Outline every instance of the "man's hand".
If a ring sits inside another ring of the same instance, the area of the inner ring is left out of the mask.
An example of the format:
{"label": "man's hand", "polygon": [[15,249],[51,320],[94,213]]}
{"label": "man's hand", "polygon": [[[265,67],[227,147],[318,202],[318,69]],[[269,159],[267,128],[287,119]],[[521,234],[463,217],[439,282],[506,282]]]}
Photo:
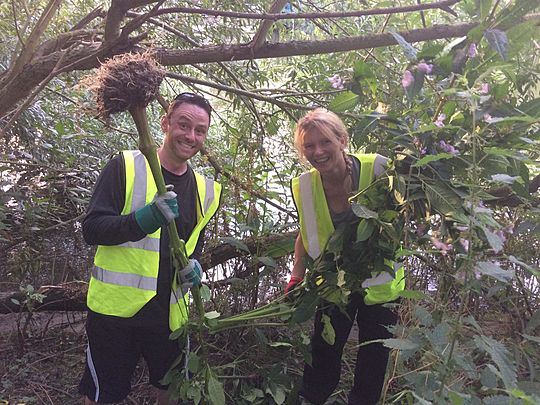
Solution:
{"label": "man's hand", "polygon": [[190,288],[194,286],[199,286],[202,284],[201,281],[202,268],[199,262],[194,259],[190,259],[188,265],[181,270],[178,273],[182,291],[184,294],[187,293]]}
{"label": "man's hand", "polygon": [[156,195],[151,203],[136,211],[134,215],[139,226],[146,234],[150,234],[154,232],[162,226],[170,223],[175,218],[179,216],[179,212],[176,193],[172,191],[172,185],[166,185],[168,191],[160,195]]}
{"label": "man's hand", "polygon": [[299,277],[293,276],[291,276],[290,280],[287,285],[285,289],[285,294],[287,294],[292,290],[300,283],[304,280],[303,279]]}

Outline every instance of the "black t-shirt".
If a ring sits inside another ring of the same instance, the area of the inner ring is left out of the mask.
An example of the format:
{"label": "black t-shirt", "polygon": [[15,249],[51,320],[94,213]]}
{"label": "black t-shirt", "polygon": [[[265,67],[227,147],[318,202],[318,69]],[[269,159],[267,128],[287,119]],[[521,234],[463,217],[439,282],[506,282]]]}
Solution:
{"label": "black t-shirt", "polygon": [[[91,245],[116,245],[130,241],[137,241],[146,236],[137,224],[134,213],[126,215],[121,215],[125,200],[125,169],[122,153],[110,160],[101,173],[96,184],[86,215],[83,221],[83,235],[86,242]],[[161,229],[160,244],[160,257],[157,290],[157,295],[150,300],[137,314],[130,318],[113,317],[96,313],[89,309],[89,316],[97,316],[111,318],[135,326],[144,326],[168,324],[169,304],[171,289],[172,275],[170,259],[169,238],[168,228],[164,225]],[[187,241],[196,224],[197,190],[195,176],[190,166],[182,176],[175,175],[162,167],[162,172],[166,183],[174,186],[173,190],[177,195],[180,216],[175,220],[180,238]],[[204,229],[199,239],[192,258],[199,259],[202,251]]]}

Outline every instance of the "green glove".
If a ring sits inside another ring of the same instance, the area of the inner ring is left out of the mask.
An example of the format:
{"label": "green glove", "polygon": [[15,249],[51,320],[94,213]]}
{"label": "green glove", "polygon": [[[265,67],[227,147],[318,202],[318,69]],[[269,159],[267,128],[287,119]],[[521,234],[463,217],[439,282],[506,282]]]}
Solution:
{"label": "green glove", "polygon": [[168,191],[160,195],[156,195],[151,203],[135,211],[135,217],[136,221],[143,232],[150,234],[156,231],[162,226],[166,225],[179,216],[179,212],[176,193],[170,190],[172,186],[167,186]]}

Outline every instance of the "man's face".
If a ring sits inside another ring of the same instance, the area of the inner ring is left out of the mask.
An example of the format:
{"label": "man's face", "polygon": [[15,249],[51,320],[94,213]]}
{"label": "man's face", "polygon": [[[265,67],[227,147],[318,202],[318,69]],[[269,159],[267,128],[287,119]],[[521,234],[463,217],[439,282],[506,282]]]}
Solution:
{"label": "man's face", "polygon": [[164,144],[164,148],[168,149],[169,153],[181,162],[185,162],[195,155],[202,147],[208,131],[209,125],[209,115],[204,109],[196,105],[184,102],[175,108],[169,117],[164,116],[161,121],[161,127],[165,134]]}

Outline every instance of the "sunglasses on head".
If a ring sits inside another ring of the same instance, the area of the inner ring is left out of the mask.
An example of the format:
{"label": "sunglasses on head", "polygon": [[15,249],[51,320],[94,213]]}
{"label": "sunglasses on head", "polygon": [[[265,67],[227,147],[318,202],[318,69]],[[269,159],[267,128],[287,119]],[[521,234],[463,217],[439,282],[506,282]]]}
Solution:
{"label": "sunglasses on head", "polygon": [[177,95],[174,99],[176,101],[185,102],[199,106],[205,110],[210,114],[212,110],[212,108],[208,100],[204,97],[198,94],[193,93],[189,92],[184,92]]}

